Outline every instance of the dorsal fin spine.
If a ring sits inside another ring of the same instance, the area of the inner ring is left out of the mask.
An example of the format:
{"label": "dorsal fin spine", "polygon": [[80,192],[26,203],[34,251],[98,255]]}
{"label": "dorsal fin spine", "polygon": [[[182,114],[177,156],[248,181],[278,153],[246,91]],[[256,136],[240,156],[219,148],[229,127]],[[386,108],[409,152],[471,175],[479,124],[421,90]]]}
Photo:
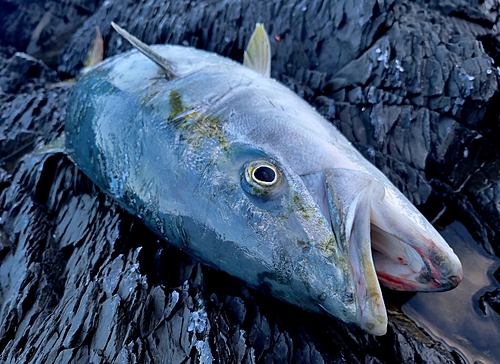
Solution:
{"label": "dorsal fin spine", "polygon": [[160,67],[165,73],[169,79],[173,79],[178,77],[174,71],[174,68],[171,62],[156,52],[149,46],[141,41],[113,22],[111,22],[112,27],[125,39],[134,47],[146,56]]}

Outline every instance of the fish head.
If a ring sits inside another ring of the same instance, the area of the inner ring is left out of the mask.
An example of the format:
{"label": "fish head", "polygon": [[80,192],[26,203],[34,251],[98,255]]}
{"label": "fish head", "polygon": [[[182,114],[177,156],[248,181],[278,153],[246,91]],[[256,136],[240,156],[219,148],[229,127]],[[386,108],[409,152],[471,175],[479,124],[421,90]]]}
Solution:
{"label": "fish head", "polygon": [[[430,223],[382,173],[369,162],[329,123],[306,103],[280,85],[272,82],[252,90],[247,88],[244,100],[245,104],[260,105],[252,110],[241,107],[247,115],[253,115],[244,137],[251,140],[251,147],[259,146],[283,175],[282,183],[287,186],[287,204],[281,196],[279,208],[284,209],[288,206],[295,206],[294,214],[276,215],[285,220],[273,223],[287,227],[274,237],[275,241],[288,241],[287,249],[296,249],[292,268],[295,279],[310,290],[303,290],[311,304],[299,303],[301,307],[329,314],[359,326],[369,333],[383,335],[387,328],[387,315],[381,290],[381,284],[391,289],[410,291],[444,291],[456,287],[462,279],[462,266],[454,252]],[[302,253],[298,248],[300,241],[307,242],[308,249]],[[231,119],[227,125],[240,125]],[[249,196],[253,191],[243,190]]]}
{"label": "fish head", "polygon": [[254,285],[276,297],[304,308],[339,318],[346,322],[355,324],[371,334],[384,335],[387,329],[387,315],[381,289],[381,284],[391,289],[410,291],[442,291],[454,288],[462,278],[461,263],[443,238],[421,214],[384,176],[347,168],[328,168],[312,173],[302,174],[284,159],[264,151],[247,152],[255,148],[254,144],[236,148],[233,144],[231,160],[221,164],[230,167],[220,175],[233,175],[236,189],[221,188],[219,196],[229,190],[235,191],[228,210],[233,214],[231,226],[238,226],[239,236],[234,241],[246,250],[251,259],[268,268],[267,273],[258,275],[259,281]]}

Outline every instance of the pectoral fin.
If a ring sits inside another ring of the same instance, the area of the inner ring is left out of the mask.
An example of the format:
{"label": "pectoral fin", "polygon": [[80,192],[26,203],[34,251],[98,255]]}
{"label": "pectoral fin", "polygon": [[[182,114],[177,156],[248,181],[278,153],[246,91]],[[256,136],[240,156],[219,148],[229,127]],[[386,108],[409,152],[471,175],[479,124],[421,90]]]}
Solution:
{"label": "pectoral fin", "polygon": [[263,24],[257,23],[244,55],[244,60],[243,65],[250,68],[266,77],[270,78],[271,66],[271,52],[269,39]]}
{"label": "pectoral fin", "polygon": [[51,154],[62,153],[66,154],[66,133],[63,132],[60,136],[56,138],[53,142],[42,147],[33,152],[33,155],[46,154]]}

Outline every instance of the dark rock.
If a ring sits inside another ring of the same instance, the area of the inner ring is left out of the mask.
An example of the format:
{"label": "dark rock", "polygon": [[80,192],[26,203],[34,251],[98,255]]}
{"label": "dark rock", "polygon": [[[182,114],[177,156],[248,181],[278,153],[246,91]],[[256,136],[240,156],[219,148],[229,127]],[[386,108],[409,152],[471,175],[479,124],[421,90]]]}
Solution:
{"label": "dark rock", "polygon": [[21,156],[34,150],[42,141],[47,142],[53,140],[63,128],[64,112],[64,108],[67,98],[68,92],[68,88],[62,86],[61,88],[51,89],[41,88],[25,93],[21,93],[13,95],[0,95],[0,148],[2,151],[0,158],[0,165],[10,171],[12,170],[16,162]]}
{"label": "dark rock", "polygon": [[80,25],[93,13],[102,2],[101,0],[85,1],[74,0],[62,2],[57,0],[43,1],[0,0],[0,23],[4,25],[0,30],[0,42],[4,45],[10,45],[18,51],[27,53],[48,63],[54,65],[63,45]]}
{"label": "dark rock", "polygon": [[496,289],[496,290],[489,292],[484,293],[480,298],[479,301],[479,305],[482,310],[486,314],[484,305],[487,304],[498,314],[500,315],[500,289]]}
{"label": "dark rock", "polygon": [[31,92],[33,87],[39,87],[43,86],[47,83],[53,83],[59,81],[56,72],[47,67],[44,63],[24,53],[16,52],[11,58],[4,62],[5,64],[0,73],[0,88],[5,93],[9,93],[13,94]]}

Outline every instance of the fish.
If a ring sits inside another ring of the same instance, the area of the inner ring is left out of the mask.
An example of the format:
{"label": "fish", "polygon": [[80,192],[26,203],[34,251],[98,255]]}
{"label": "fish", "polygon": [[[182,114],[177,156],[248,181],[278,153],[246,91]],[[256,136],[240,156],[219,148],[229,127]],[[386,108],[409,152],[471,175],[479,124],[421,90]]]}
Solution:
{"label": "fish", "polygon": [[444,291],[456,287],[462,279],[461,263],[450,247],[429,222],[379,170],[364,158],[336,128],[300,97],[271,77],[271,52],[269,39],[263,24],[257,24],[245,52],[243,64],[211,52],[179,45],[146,45],[113,22],[112,27],[135,48],[107,59],[83,73],[75,84],[69,97],[65,122],[65,149],[70,159],[103,191],[157,234],[173,245],[212,267],[226,272],[258,290],[293,305],[356,325],[372,335],[384,335],[387,330],[387,315],[380,285],[402,291]]}

